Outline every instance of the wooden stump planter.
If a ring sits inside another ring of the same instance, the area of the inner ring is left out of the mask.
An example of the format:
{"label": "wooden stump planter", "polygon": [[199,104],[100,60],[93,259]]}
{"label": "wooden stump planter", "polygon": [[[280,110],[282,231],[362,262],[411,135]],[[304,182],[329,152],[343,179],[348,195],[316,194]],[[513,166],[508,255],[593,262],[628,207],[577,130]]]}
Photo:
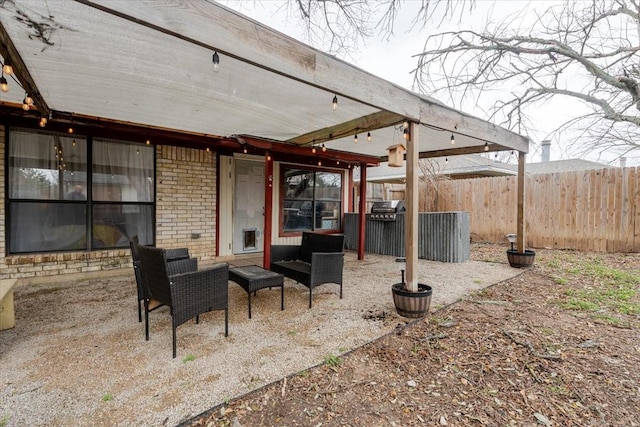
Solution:
{"label": "wooden stump planter", "polygon": [[401,316],[409,318],[420,318],[425,316],[429,311],[432,293],[432,289],[431,286],[423,284],[418,284],[418,292],[412,292],[407,290],[404,283],[396,283],[392,285],[392,290],[393,298],[397,313]]}
{"label": "wooden stump planter", "polygon": [[513,249],[506,250],[508,261],[511,267],[518,268],[525,268],[530,267],[533,265],[535,258],[535,252],[532,250],[527,250],[523,253]]}

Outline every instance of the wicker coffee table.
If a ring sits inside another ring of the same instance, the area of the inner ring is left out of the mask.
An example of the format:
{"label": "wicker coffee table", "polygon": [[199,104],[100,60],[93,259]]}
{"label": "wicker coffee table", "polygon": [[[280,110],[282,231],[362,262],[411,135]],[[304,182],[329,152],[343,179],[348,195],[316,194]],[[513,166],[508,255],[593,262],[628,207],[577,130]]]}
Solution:
{"label": "wicker coffee table", "polygon": [[236,267],[229,270],[229,280],[238,284],[248,293],[248,308],[249,318],[251,318],[251,293],[264,288],[281,287],[281,310],[284,310],[284,276],[262,268],[258,266],[253,265],[251,266]]}

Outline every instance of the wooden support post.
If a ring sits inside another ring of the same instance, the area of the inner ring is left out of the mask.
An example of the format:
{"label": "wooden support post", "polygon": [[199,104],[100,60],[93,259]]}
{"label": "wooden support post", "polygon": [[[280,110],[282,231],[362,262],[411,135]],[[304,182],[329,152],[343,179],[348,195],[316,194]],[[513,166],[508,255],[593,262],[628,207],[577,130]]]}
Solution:
{"label": "wooden support post", "polygon": [[518,181],[517,204],[517,251],[520,253],[525,253],[525,248],[526,236],[524,212],[525,212],[525,161],[526,155],[524,152],[520,152],[518,162]]}
{"label": "wooden support post", "polygon": [[407,143],[406,165],[405,222],[405,245],[406,267],[406,289],[413,292],[418,292],[417,266],[418,260],[418,198],[419,188],[418,183],[419,171],[418,164],[419,150],[418,146],[419,138],[418,131],[420,125],[411,121],[409,131],[409,139]]}
{"label": "wooden support post", "polygon": [[358,260],[364,260],[365,248],[365,243],[366,235],[365,237],[366,211],[366,190],[367,186],[366,183],[367,167],[366,163],[360,163],[360,177],[359,200],[358,233],[359,238],[358,241]]}
{"label": "wooden support post", "polygon": [[263,266],[266,270],[270,268],[270,249],[272,241],[273,205],[273,184],[274,180],[273,175],[273,162],[269,152],[265,153],[265,188],[264,211],[264,221],[263,260]]}

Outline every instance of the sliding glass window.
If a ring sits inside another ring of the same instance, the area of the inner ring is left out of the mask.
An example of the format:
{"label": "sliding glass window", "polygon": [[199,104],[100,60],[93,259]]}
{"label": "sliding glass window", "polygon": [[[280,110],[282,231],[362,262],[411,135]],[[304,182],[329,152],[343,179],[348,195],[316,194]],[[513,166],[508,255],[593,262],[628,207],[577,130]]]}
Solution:
{"label": "sliding glass window", "polygon": [[153,243],[154,193],[154,148],[141,144],[94,139],[86,137],[11,129],[9,133],[8,160],[8,198],[7,233],[9,253],[20,253],[83,250],[102,248],[128,247],[129,239],[137,233],[143,242]]}
{"label": "sliding glass window", "polygon": [[337,172],[307,169],[283,165],[282,170],[283,196],[281,212],[282,233],[287,233],[307,231],[339,231],[341,227],[342,197],[342,174]]}

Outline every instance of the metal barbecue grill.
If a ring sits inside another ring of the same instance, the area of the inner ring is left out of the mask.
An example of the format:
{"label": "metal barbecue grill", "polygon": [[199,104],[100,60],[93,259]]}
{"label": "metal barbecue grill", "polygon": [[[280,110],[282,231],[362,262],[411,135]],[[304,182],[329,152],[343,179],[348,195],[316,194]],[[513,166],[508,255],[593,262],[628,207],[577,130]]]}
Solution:
{"label": "metal barbecue grill", "polygon": [[378,221],[397,221],[397,214],[406,212],[405,205],[403,200],[391,200],[389,201],[382,201],[374,202],[371,208],[371,212],[370,219]]}

